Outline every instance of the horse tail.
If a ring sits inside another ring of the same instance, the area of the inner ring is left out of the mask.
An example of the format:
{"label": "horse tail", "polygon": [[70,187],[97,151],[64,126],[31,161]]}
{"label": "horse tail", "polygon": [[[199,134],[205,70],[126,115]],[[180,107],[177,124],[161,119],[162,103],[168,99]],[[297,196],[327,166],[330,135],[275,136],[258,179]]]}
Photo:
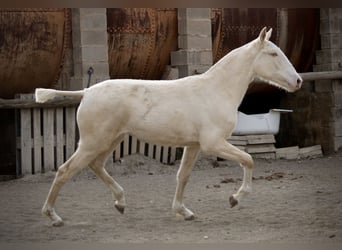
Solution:
{"label": "horse tail", "polygon": [[83,96],[85,92],[84,90],[74,91],[63,91],[52,89],[37,88],[35,92],[35,96],[36,102],[41,103],[43,103],[53,99],[53,98],[61,96],[64,97],[71,97],[74,99],[82,99]]}

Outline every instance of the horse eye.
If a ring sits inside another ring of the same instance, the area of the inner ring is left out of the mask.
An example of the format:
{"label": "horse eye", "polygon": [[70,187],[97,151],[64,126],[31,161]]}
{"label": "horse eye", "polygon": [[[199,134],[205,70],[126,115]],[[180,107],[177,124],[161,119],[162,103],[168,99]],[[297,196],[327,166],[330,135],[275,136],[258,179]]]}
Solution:
{"label": "horse eye", "polygon": [[275,52],[270,52],[269,54],[273,57],[275,57],[279,55]]}

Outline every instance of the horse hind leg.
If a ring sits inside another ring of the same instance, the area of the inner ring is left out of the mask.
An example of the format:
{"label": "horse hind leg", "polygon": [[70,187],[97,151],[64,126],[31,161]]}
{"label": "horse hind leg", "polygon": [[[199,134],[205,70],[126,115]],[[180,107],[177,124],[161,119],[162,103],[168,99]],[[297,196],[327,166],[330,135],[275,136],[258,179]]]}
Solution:
{"label": "horse hind leg", "polygon": [[101,180],[109,187],[112,192],[113,197],[115,201],[115,208],[123,215],[124,211],[126,204],[124,193],[124,189],[110,176],[104,167],[106,162],[108,158],[112,153],[115,147],[122,141],[123,137],[124,136],[121,136],[115,140],[113,144],[109,150],[99,155],[90,165],[90,167]]}
{"label": "horse hind leg", "polygon": [[82,169],[86,167],[92,159],[93,155],[85,151],[80,148],[78,148],[75,152],[58,170],[47,197],[42,209],[42,214],[48,216],[52,221],[52,226],[62,226],[63,222],[62,218],[55,212],[54,206],[58,195],[63,185],[69,180],[78,172]]}

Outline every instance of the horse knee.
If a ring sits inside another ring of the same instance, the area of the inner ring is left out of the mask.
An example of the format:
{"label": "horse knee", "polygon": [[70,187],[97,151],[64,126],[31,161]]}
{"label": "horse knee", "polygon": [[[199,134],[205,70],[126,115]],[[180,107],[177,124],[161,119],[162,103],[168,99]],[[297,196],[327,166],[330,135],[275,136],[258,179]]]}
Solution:
{"label": "horse knee", "polygon": [[254,167],[254,161],[251,155],[247,153],[246,153],[242,161],[241,162],[241,163],[243,166],[248,168],[251,169]]}

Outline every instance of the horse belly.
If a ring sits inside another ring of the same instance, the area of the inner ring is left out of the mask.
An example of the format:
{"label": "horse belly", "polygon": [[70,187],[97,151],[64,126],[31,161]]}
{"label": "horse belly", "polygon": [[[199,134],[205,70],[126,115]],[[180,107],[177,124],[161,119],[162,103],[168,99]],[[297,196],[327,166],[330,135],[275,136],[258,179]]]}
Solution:
{"label": "horse belly", "polygon": [[159,108],[146,114],[143,116],[136,116],[142,119],[137,119],[132,123],[130,122],[129,128],[129,133],[145,141],[152,142],[157,144],[175,146],[189,146],[198,143],[198,137],[199,139],[198,130],[196,124],[190,119],[183,114],[173,110],[162,110],[162,107]]}

